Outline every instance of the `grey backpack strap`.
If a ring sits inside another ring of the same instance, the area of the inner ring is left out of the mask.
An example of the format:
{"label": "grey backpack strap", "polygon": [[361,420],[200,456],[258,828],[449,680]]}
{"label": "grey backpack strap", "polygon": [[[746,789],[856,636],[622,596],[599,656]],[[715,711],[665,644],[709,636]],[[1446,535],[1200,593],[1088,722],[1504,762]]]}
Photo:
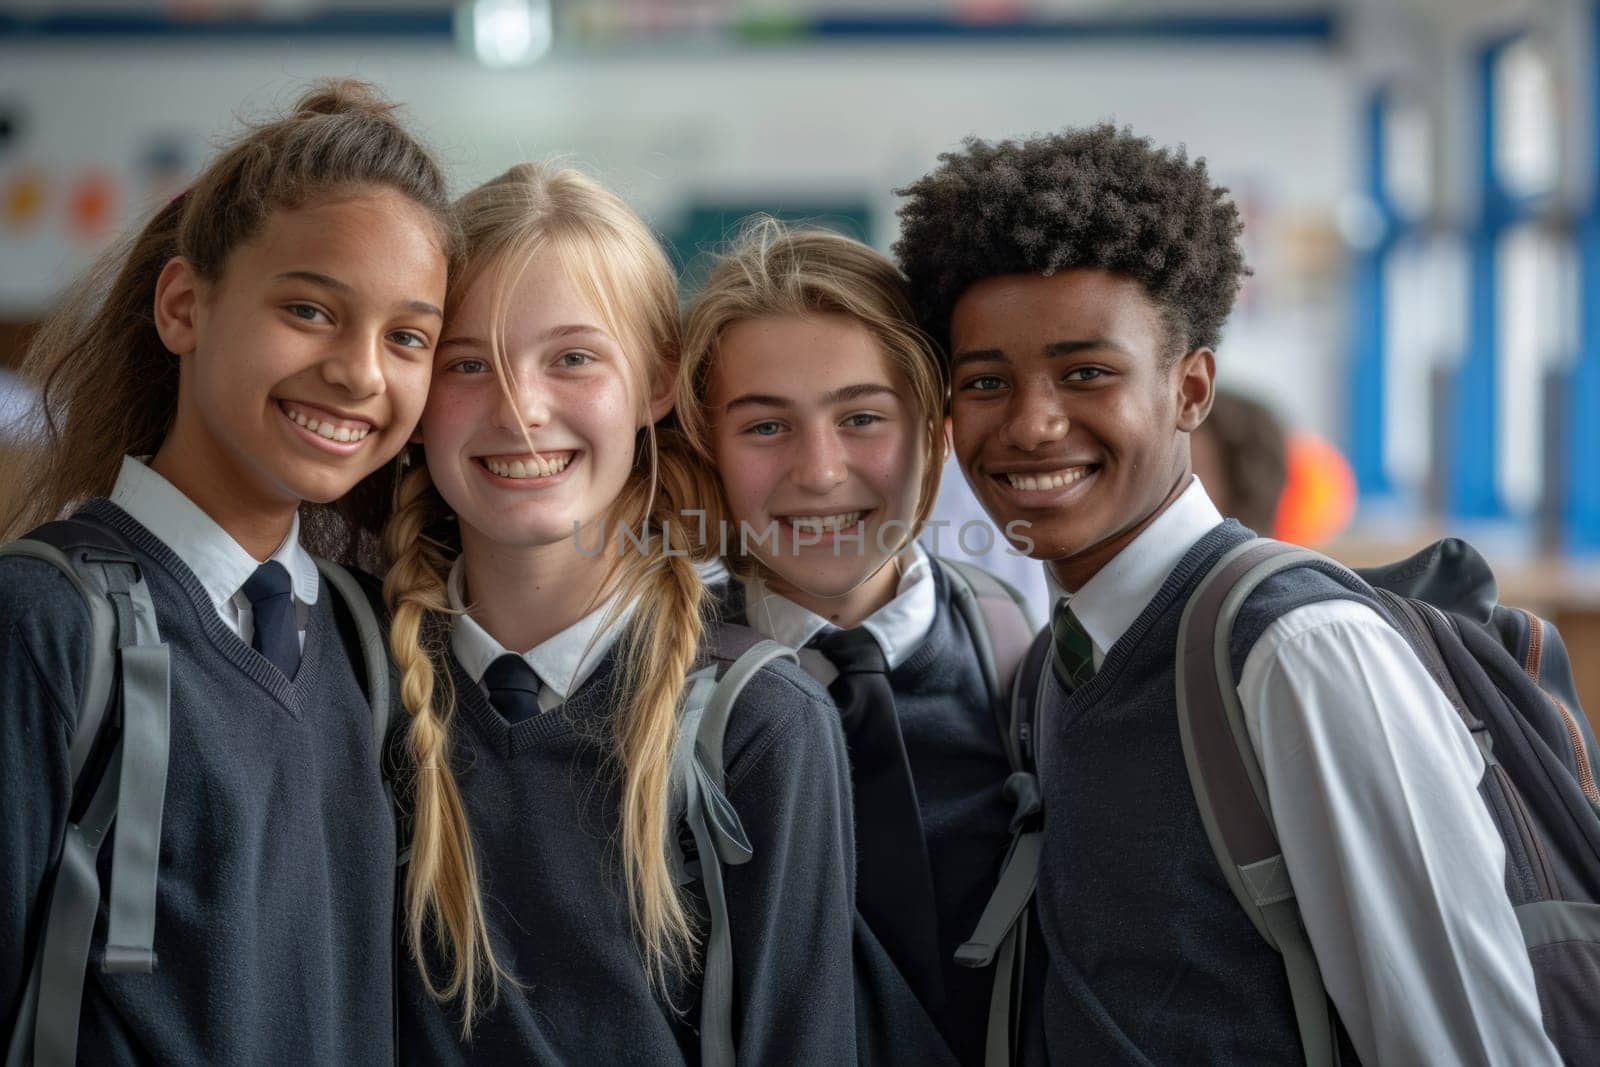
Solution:
{"label": "grey backpack strap", "polygon": [[702,975],[700,1019],[700,1061],[704,1067],[732,1067],[736,1060],[732,1022],[735,993],[731,934],[721,865],[741,865],[753,857],[752,846],[724,791],[723,747],[727,723],[740,692],[763,666],[777,658],[797,659],[793,651],[773,641],[762,640],[740,655],[718,678],[715,664],[692,673],[686,682],[671,779],[673,810],[682,810],[694,840],[709,916]]}
{"label": "grey backpack strap", "polygon": [[1011,827],[1013,837],[994,890],[971,937],[956,950],[955,960],[964,967],[983,968],[993,961],[1005,937],[1018,921],[1025,918],[1027,905],[1035,888],[1042,841],[1035,817],[1042,810],[1037,779],[1029,772],[1015,772],[1006,781],[1004,795],[1015,806]]}
{"label": "grey backpack strap", "polygon": [[[36,1026],[44,958],[50,953],[77,959],[79,990],[89,954],[89,940],[101,890],[94,858],[114,810],[116,787],[114,768],[103,779],[88,807],[75,824],[68,824],[60,853],[54,858],[55,886],[49,902],[44,929],[35,950],[14,1028],[7,1046],[6,1067],[24,1067],[32,1062],[74,1062],[77,1019],[72,1017],[67,1033],[75,1043],[64,1050],[59,1048],[59,1026],[39,1036]],[[108,601],[89,587],[62,550],[41,541],[25,539],[0,546],[0,555],[34,559],[55,566],[77,590],[88,609],[90,646],[76,729],[69,751],[69,793],[74,793],[110,702],[116,663],[115,619]],[[59,983],[64,968],[59,963],[52,967],[52,978]],[[59,1004],[64,997],[53,993],[52,1001]],[[42,1037],[45,1048],[39,1048],[35,1035]]]}
{"label": "grey backpack strap", "polygon": [[1003,796],[1013,804],[1012,839],[995,886],[971,937],[959,947],[954,957],[959,965],[976,968],[995,964],[986,1037],[985,1067],[1006,1067],[1014,1061],[1017,1049],[1030,917],[1029,907],[1036,885],[1042,842],[1038,816],[1042,813],[1042,789],[1032,769],[1034,718],[1044,670],[1048,670],[1049,632],[1027,640],[1001,704],[1001,730],[1014,771],[1005,782]]}
{"label": "grey backpack strap", "polygon": [[721,791],[724,781],[723,746],[727,723],[739,695],[759,671],[769,663],[782,658],[798,663],[795,651],[775,641],[761,639],[745,651],[722,673],[705,712],[696,740],[701,759],[717,788]]}
{"label": "grey backpack strap", "polygon": [[356,579],[342,565],[319,557],[314,560],[322,576],[335,591],[347,609],[355,626],[366,682],[366,691],[372,715],[373,738],[377,756],[382,759],[390,712],[388,661],[384,632],[370,602]]}
{"label": "grey backpack strap", "polygon": [[[985,1047],[985,1067],[1003,1067],[1012,1063],[1016,1054],[1021,988],[1025,971],[1026,951],[1030,918],[1028,908],[1035,890],[1042,844],[1042,832],[1036,828],[1014,835],[995,888],[970,939],[956,950],[956,963],[977,969],[995,963]],[[1024,772],[1016,772],[1007,783],[1008,794],[1017,780],[1025,777],[1036,793],[1038,782]]]}
{"label": "grey backpack strap", "polygon": [[955,955],[957,964],[977,969],[995,964],[985,1044],[985,1067],[1009,1067],[1017,1053],[1030,918],[1029,908],[1036,886],[1042,839],[1039,820],[1042,810],[1042,787],[1032,770],[1034,719],[1044,671],[1048,670],[1050,641],[1047,631],[1029,643],[1020,665],[1015,669],[1004,707],[1009,721],[1003,728],[1016,770],[1007,778],[1002,795],[1013,804],[1012,839],[991,896],[971,937],[959,947]]}
{"label": "grey backpack strap", "polygon": [[61,548],[26,537],[0,546],[0,557],[16,557],[33,559],[56,567],[82,597],[89,614],[91,642],[89,659],[81,696],[76,730],[69,752],[70,784],[76,786],[102,723],[112,695],[116,663],[116,619],[104,594],[90,587]]}
{"label": "grey backpack strap", "polygon": [[1232,628],[1245,601],[1268,577],[1290,568],[1326,559],[1318,553],[1257,538],[1230,551],[1220,558],[1193,593],[1183,614],[1177,643],[1176,694],[1180,733],[1191,784],[1212,850],[1232,891],[1264,939],[1283,956],[1306,1062],[1312,1067],[1325,1067],[1339,1061],[1335,1028],[1320,971],[1306,935],[1273,824],[1264,779],[1250,741],[1234,679],[1230,647]]}
{"label": "grey backpack strap", "polygon": [[[1013,692],[1014,679],[1037,631],[1020,593],[988,572],[969,563],[940,557],[939,562],[945,569],[950,580],[953,602],[973,636],[975,650],[997,714],[1003,716],[1008,709],[1008,695]],[[1024,769],[1023,755],[1015,750],[1014,731],[1002,716],[1000,722],[1002,739],[1013,769]]]}
{"label": "grey backpack strap", "polygon": [[[67,532],[68,548],[29,538],[0,550],[50,563],[66,574],[89,605],[91,632],[90,659],[70,757],[74,795],[109,706],[109,679],[114,671],[120,684],[122,714],[120,735],[83,814],[66,826],[43,930],[7,1056],[7,1065],[31,1061],[36,1065],[75,1064],[84,979],[101,887],[96,865],[98,852],[114,820],[121,823],[113,848],[107,941],[103,966],[108,973],[145,973],[155,966],[153,946],[160,835],[170,742],[170,657],[160,638],[154,606],[137,560],[116,534],[96,526],[83,543]],[[69,527],[52,523],[58,536]],[[81,532],[89,524],[73,523]]]}

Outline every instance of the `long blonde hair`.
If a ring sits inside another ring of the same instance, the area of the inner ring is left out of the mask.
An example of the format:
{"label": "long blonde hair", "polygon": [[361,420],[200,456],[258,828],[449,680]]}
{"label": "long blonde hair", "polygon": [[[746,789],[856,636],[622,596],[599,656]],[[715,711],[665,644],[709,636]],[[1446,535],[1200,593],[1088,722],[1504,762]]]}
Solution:
{"label": "long blonde hair", "polygon": [[[927,463],[909,536],[915,537],[933,509],[940,481],[947,372],[930,339],[917,325],[904,278],[891,262],[868,246],[833,231],[816,228],[795,228],[767,216],[750,221],[720,259],[686,312],[676,409],[686,441],[706,470],[715,468],[711,421],[706,409],[719,343],[729,328],[752,319],[834,313],[847,316],[866,329],[890,364],[909,386],[914,410],[923,427],[922,439]],[[718,523],[727,517],[727,506],[719,484],[705,496],[719,508]],[[759,565],[753,555],[732,561],[742,570],[751,571]]]}
{"label": "long blonde hair", "polygon": [[[675,552],[617,552],[601,589],[621,605],[643,599],[622,649],[624,703],[615,717],[614,746],[622,781],[620,842],[628,901],[644,967],[658,990],[665,992],[668,972],[688,967],[697,937],[668,865],[668,786],[679,698],[702,638],[704,586],[693,562],[706,548],[679,515],[700,483],[687,447],[669,418],[641,432],[632,477],[609,511],[610,523],[667,532]],[[426,986],[437,998],[460,998],[465,1034],[506,978],[490,946],[471,836],[459,791],[449,765],[450,730],[455,711],[444,642],[449,567],[462,546],[447,506],[421,464],[404,479],[385,541],[391,560],[384,593],[392,614],[391,649],[402,676],[401,697],[411,719],[409,749],[415,768],[414,832],[405,894],[407,935]],[[476,281],[493,273],[498,288],[493,306],[502,309],[520,271],[537,255],[555,255],[623,346],[641,405],[675,374],[680,342],[674,273],[654,235],[623,201],[577,170],[522,163],[463,197],[455,206],[466,244],[463,269],[452,279],[447,318]],[[424,950],[429,928],[449,967],[442,983],[430,973]],[[507,378],[498,340],[490,347],[503,384]],[[446,698],[434,695],[442,680]]]}
{"label": "long blonde hair", "polygon": [[[208,283],[220,278],[233,250],[258,234],[272,212],[304,206],[322,196],[370,186],[397,190],[428,212],[436,223],[442,253],[453,255],[455,239],[445,178],[431,153],[398,121],[395,107],[362,82],[323,83],[301,96],[288,115],[252,127],[221,150],[183,193],[159,210],[142,229],[111,249],[75,286],[34,337],[21,364],[22,376],[40,387],[44,418],[42,439],[28,462],[6,462],[0,480],[16,489],[15,504],[0,522],[1,540],[58,517],[70,504],[111,491],[123,455],[155,454],[170,428],[177,409],[179,361],[163,344],[152,321],[155,285],[168,260],[182,255]],[[397,468],[391,463],[367,478],[346,503],[305,509],[314,526],[325,529],[333,514],[391,494]]]}

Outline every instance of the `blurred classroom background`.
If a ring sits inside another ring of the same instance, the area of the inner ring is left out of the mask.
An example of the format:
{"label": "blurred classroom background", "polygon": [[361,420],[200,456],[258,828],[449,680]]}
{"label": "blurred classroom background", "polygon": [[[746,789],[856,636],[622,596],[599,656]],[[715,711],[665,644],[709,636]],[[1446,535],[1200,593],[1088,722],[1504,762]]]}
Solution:
{"label": "blurred classroom background", "polygon": [[[1586,708],[1600,711],[1600,485],[1583,460],[1600,455],[1600,4],[1594,0],[471,0],[0,0],[0,448],[22,447],[35,401],[5,370],[66,285],[109,241],[173,195],[236,121],[283,107],[311,77],[361,76],[405,103],[463,190],[520,159],[561,153],[606,178],[655,224],[693,280],[706,252],[753,210],[828,223],[887,250],[896,234],[894,189],[921,174],[969,133],[997,139],[1109,119],[1204,158],[1241,205],[1252,276],[1217,353],[1221,385],[1269,407],[1292,437],[1285,464],[1291,493],[1274,526],[1357,564],[1402,557],[1446,532],[1471,539],[1495,564],[1505,599],[1553,617],[1572,646]],[[953,523],[940,550],[959,553],[953,530],[976,513],[958,472],[949,471],[939,515]],[[1045,606],[1037,566],[993,550],[987,560]]]}

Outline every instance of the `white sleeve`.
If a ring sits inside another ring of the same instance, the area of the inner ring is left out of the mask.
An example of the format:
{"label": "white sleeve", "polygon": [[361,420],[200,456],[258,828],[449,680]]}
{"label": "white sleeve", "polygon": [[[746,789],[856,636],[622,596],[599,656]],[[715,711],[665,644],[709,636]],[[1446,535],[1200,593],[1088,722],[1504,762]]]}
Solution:
{"label": "white sleeve", "polygon": [[1238,687],[1249,733],[1263,771],[1279,841],[1326,987],[1363,1062],[1377,1064],[1560,1064],[1543,1030],[1531,966],[1504,885],[1504,846],[1476,789],[1485,767],[1465,725],[1399,634],[1366,605],[1339,599],[1295,609],[1269,626],[1246,660]]}

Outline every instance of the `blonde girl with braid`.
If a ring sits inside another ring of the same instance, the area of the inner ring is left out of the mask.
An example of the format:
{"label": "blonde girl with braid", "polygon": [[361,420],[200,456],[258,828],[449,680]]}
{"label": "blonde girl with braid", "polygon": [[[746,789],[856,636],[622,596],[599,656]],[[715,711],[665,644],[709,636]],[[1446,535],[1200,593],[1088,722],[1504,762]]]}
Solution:
{"label": "blonde girl with braid", "polygon": [[[697,566],[699,483],[671,417],[678,343],[676,279],[653,233],[620,199],[573,169],[523,163],[465,196],[457,205],[466,259],[452,286],[414,468],[404,480],[385,542],[392,558],[384,586],[408,727],[398,747],[411,836],[401,921],[414,959],[403,974],[401,1051],[422,1061],[697,1063],[700,954],[707,928],[697,883],[680,884],[669,858],[682,828],[669,822],[669,772],[685,678],[707,651],[706,595]],[[852,857],[844,749],[835,713],[819,688],[788,662],[763,669],[732,710],[725,753],[726,791],[753,845],[754,859],[725,871],[735,976],[735,1052],[743,1063],[854,1061],[851,977]]]}

